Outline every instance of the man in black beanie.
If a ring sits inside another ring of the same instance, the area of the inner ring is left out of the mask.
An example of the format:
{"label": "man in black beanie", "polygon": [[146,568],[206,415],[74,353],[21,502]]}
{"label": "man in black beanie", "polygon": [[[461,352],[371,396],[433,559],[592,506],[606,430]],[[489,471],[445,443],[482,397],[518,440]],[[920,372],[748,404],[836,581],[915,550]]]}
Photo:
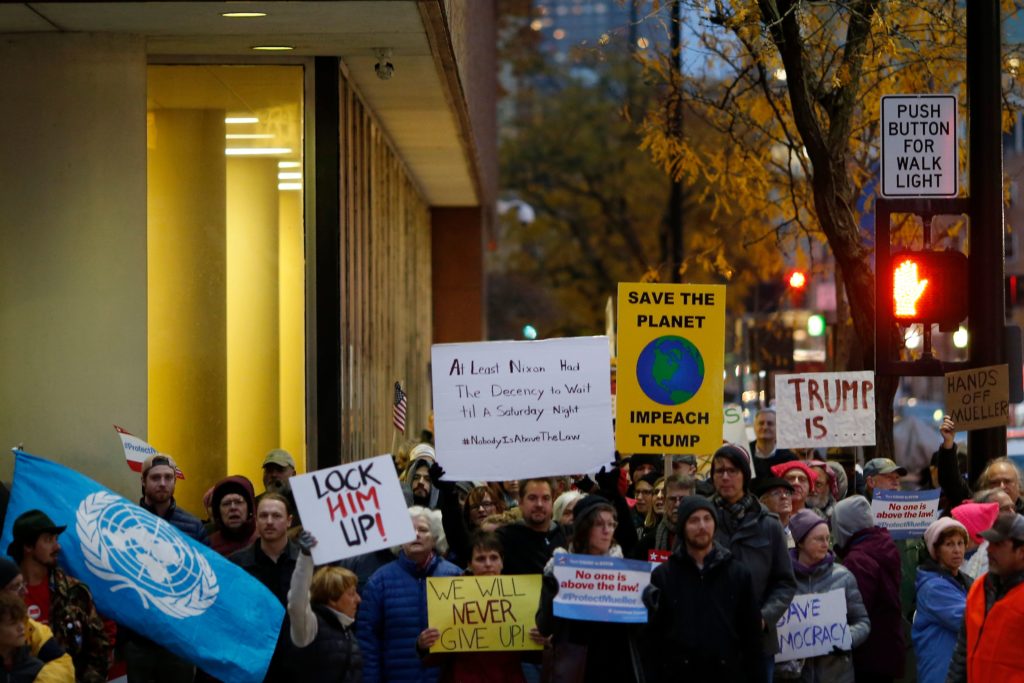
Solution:
{"label": "man in black beanie", "polygon": [[761,610],[762,661],[767,680],[771,680],[774,669],[774,655],[778,650],[776,623],[788,607],[796,591],[796,584],[784,532],[777,516],[770,512],[749,492],[750,468],[749,455],[742,447],[734,444],[725,444],[717,450],[712,458],[711,479],[716,491],[711,500],[716,511],[716,523],[715,540],[730,551],[734,557],[750,570],[754,594]]}
{"label": "man in black beanie", "polygon": [[643,595],[650,612],[651,649],[645,665],[648,680],[656,682],[675,680],[768,682],[762,662],[760,605],[755,596],[750,572],[742,563],[735,561],[731,553],[715,541],[716,509],[710,501],[702,496],[688,496],[683,498],[678,507],[677,535],[681,540],[668,560],[653,571],[650,584]]}

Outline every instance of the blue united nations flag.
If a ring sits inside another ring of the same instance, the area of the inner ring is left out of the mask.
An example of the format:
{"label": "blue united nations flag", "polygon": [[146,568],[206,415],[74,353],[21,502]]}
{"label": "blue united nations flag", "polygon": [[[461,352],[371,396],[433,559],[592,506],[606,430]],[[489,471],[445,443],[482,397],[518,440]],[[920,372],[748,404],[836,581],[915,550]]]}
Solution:
{"label": "blue united nations flag", "polygon": [[60,565],[90,587],[100,613],[142,634],[226,683],[255,683],[263,679],[279,635],[284,610],[274,596],[248,573],[152,514],[84,476],[61,465],[16,450],[14,478],[0,549],[6,548],[12,539],[13,521],[26,510],[39,509],[68,529],[61,535]]}

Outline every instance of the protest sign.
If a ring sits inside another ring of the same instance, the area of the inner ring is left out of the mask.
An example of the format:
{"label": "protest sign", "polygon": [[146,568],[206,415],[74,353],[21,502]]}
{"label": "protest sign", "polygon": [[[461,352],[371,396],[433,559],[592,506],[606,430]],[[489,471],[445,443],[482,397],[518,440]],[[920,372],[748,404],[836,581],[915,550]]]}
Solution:
{"label": "protest sign", "polygon": [[415,534],[391,456],[381,455],[376,457],[292,477],[290,483],[304,528],[312,533],[319,541],[312,551],[313,562],[319,565],[405,543],[415,539]]}
{"label": "protest sign", "polygon": [[844,589],[840,588],[825,593],[796,595],[777,624],[779,651],[775,656],[775,662],[781,662],[829,654],[836,647],[849,652],[852,648],[852,635],[849,630]]}
{"label": "protest sign", "polygon": [[638,453],[711,454],[720,446],[722,438],[725,311],[725,287],[720,285],[686,285],[618,283],[618,339],[616,417],[616,445],[621,452]]}
{"label": "protest sign", "polygon": [[554,556],[554,574],[559,587],[553,606],[555,616],[571,619],[625,623],[647,623],[647,610],[642,601],[643,592],[650,582],[651,563],[604,556],[559,553]]}
{"label": "protest sign", "polygon": [[887,528],[893,539],[898,540],[922,537],[928,526],[937,518],[938,505],[941,489],[935,489],[916,491],[901,491],[878,489],[873,491],[871,507],[876,526]]}
{"label": "protest sign", "polygon": [[554,476],[595,471],[614,460],[608,341],[605,337],[584,337],[522,342],[488,342],[433,345],[432,352],[433,395],[436,453],[448,480],[480,480],[499,481],[536,476]]}
{"label": "protest sign", "polygon": [[776,375],[777,447],[782,448],[794,448],[875,445],[875,418],[874,373],[870,371],[855,372],[811,373]]}
{"label": "protest sign", "polygon": [[1008,366],[1004,364],[948,373],[945,375],[946,385],[945,407],[947,412],[955,423],[957,430],[966,431],[990,427],[1008,425],[1009,387]]}
{"label": "protest sign", "polygon": [[440,630],[440,637],[430,652],[480,652],[510,650],[538,650],[543,648],[529,638],[529,630],[534,627],[541,588],[541,574],[527,575],[434,577],[427,578],[427,596],[428,626]]}
{"label": "protest sign", "polygon": [[744,419],[742,406],[730,403],[724,405],[723,416],[723,441],[729,443],[734,443],[742,446],[746,448],[749,441],[747,435],[747,431]]}
{"label": "protest sign", "polygon": [[[120,438],[127,464],[132,471],[137,472],[141,472],[143,464],[149,456],[158,454],[157,450],[147,442],[131,434],[118,425],[113,425]],[[181,469],[176,466],[175,471],[176,479],[186,479]]]}

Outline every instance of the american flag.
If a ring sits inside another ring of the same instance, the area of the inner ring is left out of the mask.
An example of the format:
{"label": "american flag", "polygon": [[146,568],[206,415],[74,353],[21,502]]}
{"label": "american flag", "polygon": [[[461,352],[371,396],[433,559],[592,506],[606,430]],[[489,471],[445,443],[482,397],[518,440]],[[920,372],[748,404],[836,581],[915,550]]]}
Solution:
{"label": "american flag", "polygon": [[394,385],[393,420],[394,427],[399,431],[405,433],[406,412],[407,404],[407,395],[402,389],[400,383],[396,381]]}

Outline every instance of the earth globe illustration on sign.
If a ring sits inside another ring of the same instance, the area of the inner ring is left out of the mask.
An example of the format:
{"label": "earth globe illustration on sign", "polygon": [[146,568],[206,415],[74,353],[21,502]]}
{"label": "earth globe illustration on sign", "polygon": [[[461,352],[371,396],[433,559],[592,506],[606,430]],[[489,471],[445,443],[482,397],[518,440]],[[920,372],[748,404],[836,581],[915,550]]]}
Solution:
{"label": "earth globe illustration on sign", "polygon": [[680,336],[666,335],[657,338],[648,343],[639,355],[636,367],[636,372],[639,384],[644,393],[653,401],[666,406],[675,406],[686,402],[696,394],[703,382],[705,371],[704,361],[697,347],[689,340]]}

